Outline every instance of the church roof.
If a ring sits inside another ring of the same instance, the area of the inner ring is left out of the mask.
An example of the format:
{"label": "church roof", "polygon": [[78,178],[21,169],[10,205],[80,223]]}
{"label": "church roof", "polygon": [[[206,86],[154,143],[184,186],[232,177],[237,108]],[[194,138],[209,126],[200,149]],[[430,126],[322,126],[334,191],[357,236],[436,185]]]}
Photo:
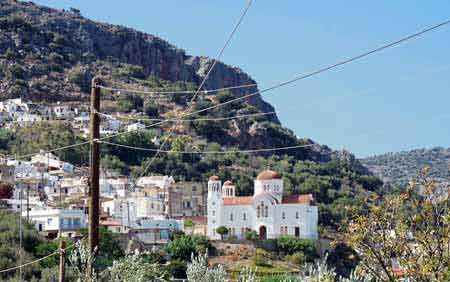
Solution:
{"label": "church roof", "polygon": [[[269,193],[265,193],[257,196],[249,196],[233,197],[229,197],[223,198],[223,205],[250,205],[254,202],[253,201],[258,199],[261,195],[265,195],[269,196],[273,198],[273,196]],[[297,195],[283,196],[282,200],[282,204],[312,204],[313,200],[314,200],[312,194],[304,194],[302,195]]]}
{"label": "church roof", "polygon": [[223,198],[223,205],[249,205],[252,203],[253,197],[251,196],[245,196],[241,197],[231,197]]}
{"label": "church roof", "polygon": [[228,180],[224,183],[224,186],[232,186],[233,185],[232,181]]}
{"label": "church roof", "polygon": [[313,200],[313,198],[312,194],[305,194],[303,195],[297,195],[283,196],[282,201],[283,204],[311,204]]}
{"label": "church roof", "polygon": [[260,180],[266,180],[277,179],[281,179],[281,175],[277,172],[272,170],[265,170],[258,174],[257,178],[255,179]]}
{"label": "church roof", "polygon": [[208,179],[211,181],[219,181],[220,180],[219,176],[215,175],[212,176]]}

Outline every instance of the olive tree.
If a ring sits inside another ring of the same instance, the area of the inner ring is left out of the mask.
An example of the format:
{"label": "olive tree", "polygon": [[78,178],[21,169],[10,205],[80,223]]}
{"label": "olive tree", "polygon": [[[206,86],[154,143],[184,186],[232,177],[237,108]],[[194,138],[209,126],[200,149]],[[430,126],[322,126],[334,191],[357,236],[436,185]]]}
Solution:
{"label": "olive tree", "polygon": [[450,257],[449,253],[450,239],[450,206],[449,187],[437,183],[428,176],[429,167],[425,167],[420,173],[419,180],[411,181],[405,192],[399,195],[390,196],[383,199],[373,199],[368,214],[359,216],[350,221],[344,239],[358,254],[361,267],[381,282],[395,282],[407,278],[411,281],[432,282],[449,281]]}

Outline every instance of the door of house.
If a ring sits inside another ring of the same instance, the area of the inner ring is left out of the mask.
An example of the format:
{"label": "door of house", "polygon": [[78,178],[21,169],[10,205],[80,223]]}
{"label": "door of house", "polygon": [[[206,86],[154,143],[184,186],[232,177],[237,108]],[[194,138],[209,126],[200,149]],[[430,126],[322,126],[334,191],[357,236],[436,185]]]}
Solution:
{"label": "door of house", "polygon": [[300,237],[300,228],[299,227],[295,227],[295,237]]}
{"label": "door of house", "polygon": [[266,240],[267,238],[267,228],[265,226],[261,226],[259,229],[259,234],[260,240]]}

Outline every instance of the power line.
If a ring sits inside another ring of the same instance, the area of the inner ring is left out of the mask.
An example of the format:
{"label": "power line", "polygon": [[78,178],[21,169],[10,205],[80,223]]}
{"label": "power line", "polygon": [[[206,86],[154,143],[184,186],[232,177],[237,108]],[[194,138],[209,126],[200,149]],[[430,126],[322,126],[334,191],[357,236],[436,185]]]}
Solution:
{"label": "power line", "polygon": [[239,150],[217,151],[177,151],[167,150],[155,149],[139,147],[124,145],[116,143],[101,141],[101,143],[114,146],[122,147],[135,150],[155,152],[164,153],[168,153],[191,154],[221,154],[244,153],[250,153],[261,152],[276,151],[293,149],[311,147],[317,144],[312,144],[300,145],[281,147],[269,148],[257,149]]}
{"label": "power line", "polygon": [[[304,75],[297,76],[290,80],[276,84],[268,88],[221,103],[182,115],[182,117],[186,117],[220,107],[228,104],[255,96],[287,85],[316,75],[363,58],[391,47],[395,46],[432,31],[450,23],[450,19],[418,32],[404,37],[400,39],[384,45],[372,50],[339,62],[334,64],[306,74]],[[53,152],[66,149],[80,145],[89,144],[89,142],[82,142],[46,151],[47,152]],[[128,131],[104,137],[98,139],[99,141],[112,138],[129,133]],[[148,128],[156,126],[164,123],[167,121],[161,121],[145,127]],[[28,157],[35,154],[28,154],[30,155],[18,156],[19,159]]]}
{"label": "power line", "polygon": [[[195,100],[204,85],[212,72],[217,63],[230,43],[234,35],[237,31],[253,2],[253,0],[249,0],[237,23],[235,25],[232,31],[228,37],[225,43],[214,60],[211,66],[200,84],[196,92],[190,100],[188,110],[192,104]],[[141,174],[142,177],[159,154],[159,152],[155,152],[157,153],[153,156],[145,167]],[[160,150],[164,147],[169,138],[166,138],[160,146]],[[169,132],[169,136],[171,136],[172,132]]]}
{"label": "power line", "polygon": [[[197,90],[173,91],[148,91],[136,89],[115,88],[99,85],[99,87],[106,90],[115,91],[136,93],[153,95],[166,94],[193,94],[198,92]],[[206,90],[201,91],[205,94],[213,93],[223,91],[237,89],[246,88],[257,87],[256,83],[252,84],[248,84],[233,86],[214,89]]]}
{"label": "power line", "polygon": [[0,270],[0,273],[4,273],[12,271],[23,268],[23,267],[40,262],[41,261],[53,256],[59,254],[59,250],[55,252],[43,257],[27,263],[17,266],[2,270]]}
{"label": "power line", "polygon": [[228,37],[225,43],[214,60],[213,64],[211,66],[205,76],[197,91],[191,100],[191,102],[195,100],[196,97],[199,93],[203,87],[210,75],[215,66],[222,56],[225,50],[229,45],[234,35],[243,21],[245,17],[253,2],[253,0],[249,0],[246,7],[240,17],[238,21],[235,25],[232,31]]}
{"label": "power line", "polygon": [[115,117],[111,115],[103,113],[98,112],[98,114],[106,117],[123,119],[141,121],[155,121],[176,122],[182,122],[203,121],[220,121],[236,119],[243,118],[261,116],[272,115],[277,113],[274,111],[270,111],[272,112],[268,112],[249,114],[237,115],[229,117],[206,118],[188,119],[149,119],[145,118],[125,117]]}

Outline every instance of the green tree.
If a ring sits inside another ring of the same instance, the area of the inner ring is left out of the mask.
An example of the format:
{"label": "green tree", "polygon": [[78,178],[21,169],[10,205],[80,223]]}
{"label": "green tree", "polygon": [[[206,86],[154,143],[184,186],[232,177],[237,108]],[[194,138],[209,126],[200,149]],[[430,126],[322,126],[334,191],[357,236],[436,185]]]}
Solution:
{"label": "green tree", "polygon": [[106,155],[101,158],[101,164],[102,168],[105,168],[116,172],[121,174],[125,174],[129,171],[125,163],[119,159],[119,157],[112,155]]}
{"label": "green tree", "polygon": [[206,252],[211,246],[210,242],[206,237],[202,236],[195,235],[191,236],[183,235],[176,238],[171,242],[165,246],[165,251],[170,255],[172,260],[190,261],[192,255],[196,256],[200,253]]}
{"label": "green tree", "polygon": [[216,230],[217,233],[221,236],[221,240],[223,240],[225,235],[229,234],[228,233],[228,228],[224,226],[219,226]]}
{"label": "green tree", "polygon": [[282,236],[276,239],[277,245],[279,250],[287,254],[293,254],[298,252],[302,252],[304,254],[307,261],[312,261],[316,256],[316,252],[315,245],[313,240],[296,238],[291,236]]}
{"label": "green tree", "polygon": [[122,95],[118,98],[117,107],[118,105],[118,110],[122,112],[131,112],[132,110],[141,111],[142,111],[143,105],[143,99],[139,95],[131,94],[124,94],[126,95]]}
{"label": "green tree", "polygon": [[148,101],[145,105],[144,110],[145,113],[148,117],[153,118],[158,118],[159,116],[159,112],[158,107],[155,103],[149,102]]}
{"label": "green tree", "polygon": [[259,239],[258,233],[254,230],[246,230],[244,234],[244,237],[246,240],[255,241]]}

